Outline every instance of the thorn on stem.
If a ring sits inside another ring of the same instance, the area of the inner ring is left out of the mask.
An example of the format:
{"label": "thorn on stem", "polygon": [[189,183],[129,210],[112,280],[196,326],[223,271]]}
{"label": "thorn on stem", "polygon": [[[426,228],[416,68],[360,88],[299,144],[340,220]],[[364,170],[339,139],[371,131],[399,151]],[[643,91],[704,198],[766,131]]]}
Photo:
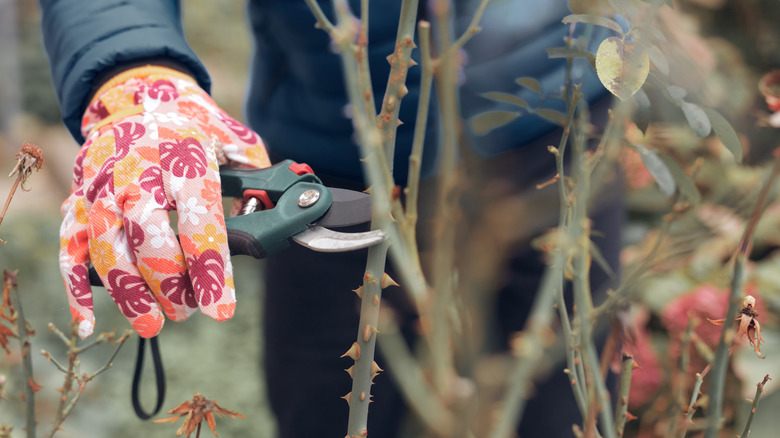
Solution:
{"label": "thorn on stem", "polygon": [[381,285],[382,289],[386,289],[387,287],[394,286],[399,286],[399,285],[389,274],[385,273],[384,272]]}
{"label": "thorn on stem", "polygon": [[357,342],[354,342],[348,351],[341,356],[340,357],[342,358],[347,356],[351,358],[356,361],[360,356],[360,348]]}
{"label": "thorn on stem", "polygon": [[384,371],[384,370],[380,368],[378,364],[377,364],[375,360],[372,364],[371,369],[371,378],[373,381],[373,378],[377,376],[380,372]]}

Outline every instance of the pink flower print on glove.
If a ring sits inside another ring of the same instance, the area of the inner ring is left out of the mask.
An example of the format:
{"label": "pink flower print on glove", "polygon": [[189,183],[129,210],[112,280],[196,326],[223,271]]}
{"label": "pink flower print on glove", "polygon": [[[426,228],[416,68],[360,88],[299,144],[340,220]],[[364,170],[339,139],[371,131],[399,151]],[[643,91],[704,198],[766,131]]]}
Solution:
{"label": "pink flower print on glove", "polygon": [[[197,310],[219,321],[231,318],[235,310],[235,294],[220,193],[219,164],[265,167],[270,165],[264,146],[257,135],[222,111],[190,77],[166,68],[149,66],[129,70],[112,79],[99,90],[83,117],[82,128],[86,141],[76,159],[71,195],[62,205],[60,264],[72,315],[79,324],[79,334],[83,338],[93,333],[95,321],[88,269],[91,262],[121,312],[142,337],[153,337],[159,333],[166,317],[176,321],[184,320]],[[168,221],[168,210],[177,210],[179,241]]]}

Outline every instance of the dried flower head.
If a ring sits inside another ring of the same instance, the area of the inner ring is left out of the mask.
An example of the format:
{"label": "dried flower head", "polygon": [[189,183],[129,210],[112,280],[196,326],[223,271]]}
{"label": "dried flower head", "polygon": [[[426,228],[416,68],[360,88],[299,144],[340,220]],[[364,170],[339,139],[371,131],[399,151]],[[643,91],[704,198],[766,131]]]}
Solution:
{"label": "dried flower head", "polygon": [[169,414],[176,414],[176,416],[168,418],[153,420],[158,423],[165,422],[174,422],[183,416],[185,417],[184,422],[181,427],[177,430],[176,435],[181,436],[186,433],[188,438],[199,427],[204,418],[216,437],[214,413],[221,415],[226,415],[235,418],[247,418],[236,412],[219,407],[216,400],[214,401],[209,400],[199,393],[195,393],[193,399],[184,402],[172,410],[168,411]]}
{"label": "dried flower head", "polygon": [[[760,350],[760,345],[764,342],[761,336],[761,330],[760,325],[757,319],[760,314],[755,310],[756,300],[752,295],[746,295],[742,302],[741,308],[736,320],[738,326],[737,339],[745,336],[759,357],[764,358]],[[717,325],[722,325],[726,320],[710,320],[710,322]]]}
{"label": "dried flower head", "polygon": [[[17,152],[16,156],[18,161],[8,177],[12,177],[17,174],[18,175],[13,185],[0,214],[0,222],[1,224],[18,185],[21,183],[22,189],[26,191],[25,183],[34,169],[39,171],[44,162],[43,155],[41,149],[34,145],[24,142],[22,148]],[[6,244],[5,240],[0,239],[0,243]]]}
{"label": "dried flower head", "polygon": [[24,185],[27,179],[32,172],[33,169],[38,170],[42,168],[44,161],[42,150],[38,147],[24,141],[22,148],[17,152],[16,157],[18,161],[16,165],[8,177],[12,177],[18,173],[21,180],[23,190],[26,190]]}

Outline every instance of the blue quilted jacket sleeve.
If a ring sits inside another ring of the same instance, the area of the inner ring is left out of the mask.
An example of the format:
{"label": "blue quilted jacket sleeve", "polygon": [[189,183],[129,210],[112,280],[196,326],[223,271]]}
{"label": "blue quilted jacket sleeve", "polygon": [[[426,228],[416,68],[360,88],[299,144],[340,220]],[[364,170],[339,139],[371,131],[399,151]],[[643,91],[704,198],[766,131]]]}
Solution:
{"label": "blue quilted jacket sleeve", "polygon": [[94,1],[72,0],[39,0],[42,17],[42,29],[45,48],[49,58],[53,82],[62,111],[64,123],[79,143],[84,141],[80,131],[80,119],[94,80],[103,71],[125,63],[152,58],[165,58],[187,68],[207,92],[210,87],[209,75],[183,36],[178,0],[106,0]]}

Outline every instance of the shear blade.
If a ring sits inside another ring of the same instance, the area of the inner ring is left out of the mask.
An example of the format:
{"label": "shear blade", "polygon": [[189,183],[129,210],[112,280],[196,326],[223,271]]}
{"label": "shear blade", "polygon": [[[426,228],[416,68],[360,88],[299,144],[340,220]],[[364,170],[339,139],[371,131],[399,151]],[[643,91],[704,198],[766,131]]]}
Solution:
{"label": "shear blade", "polygon": [[291,237],[297,243],[318,252],[345,252],[369,247],[378,244],[385,240],[386,236],[381,230],[374,230],[366,232],[352,233],[337,232],[321,226],[313,226]]}

